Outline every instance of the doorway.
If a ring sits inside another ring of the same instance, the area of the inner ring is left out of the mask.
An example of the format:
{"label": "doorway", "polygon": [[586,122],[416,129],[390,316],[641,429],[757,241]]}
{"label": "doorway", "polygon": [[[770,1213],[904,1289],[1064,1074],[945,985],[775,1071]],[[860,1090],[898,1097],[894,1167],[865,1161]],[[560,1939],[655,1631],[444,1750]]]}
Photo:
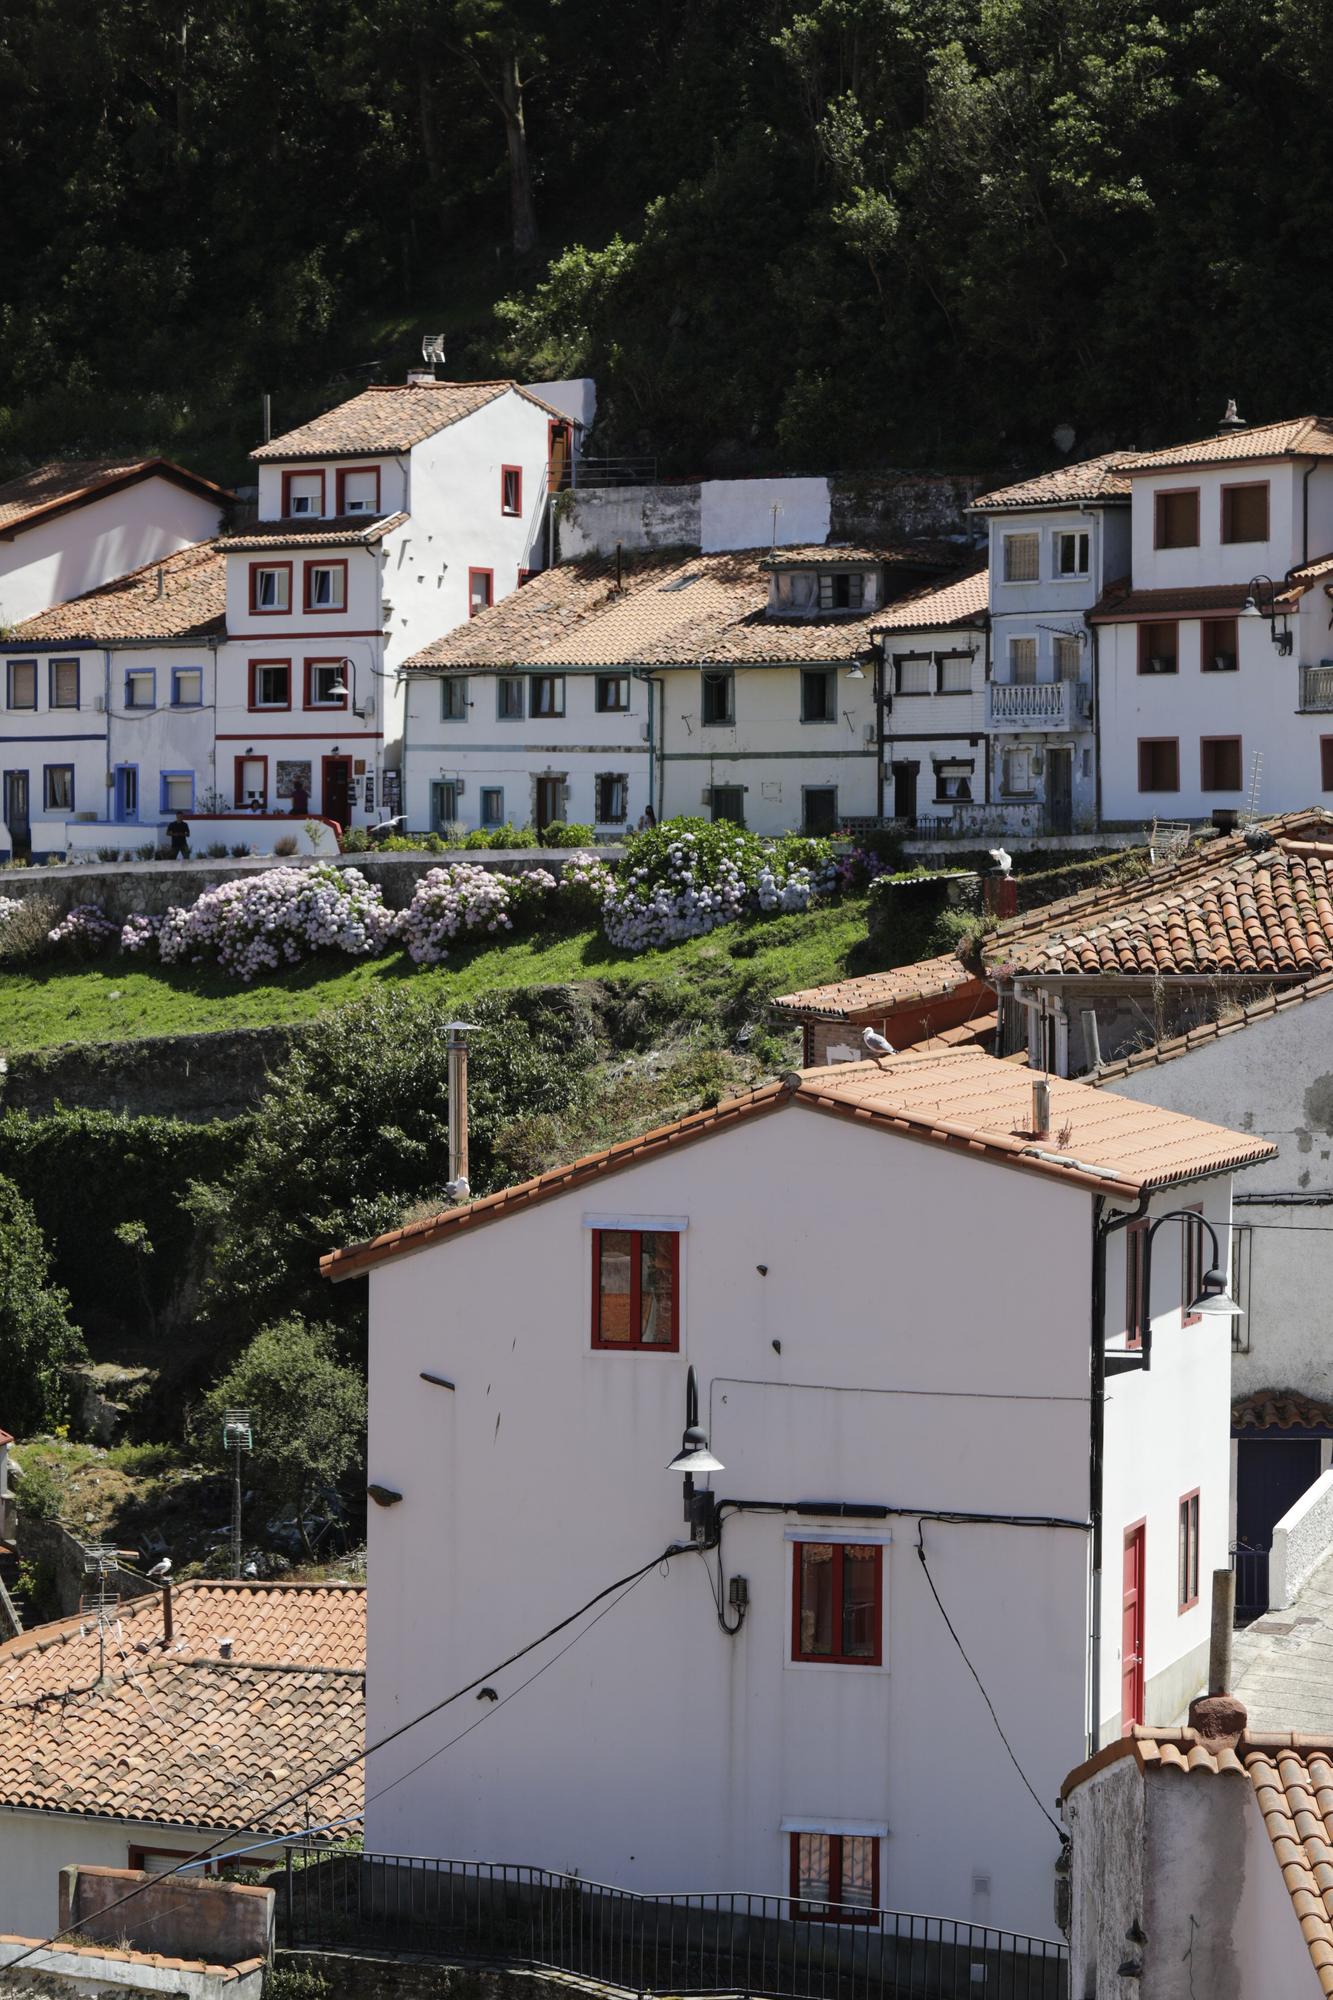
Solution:
{"label": "doorway", "polygon": [[1321,1441],[1317,1438],[1266,1440],[1240,1437],[1237,1450],[1237,1494],[1235,1567],[1237,1616],[1251,1620],[1269,1609],[1269,1558],[1274,1527],[1293,1504],[1320,1477]]}
{"label": "doorway", "polygon": [[711,817],[713,822],[728,822],[740,827],[744,827],[744,788],[740,786],[712,786],[711,791]]}
{"label": "doorway", "polygon": [[458,803],[458,786],[456,781],[436,780],[431,783],[431,827],[434,832],[443,833],[451,829],[459,820]]}
{"label": "doorway", "polygon": [[536,828],[539,834],[544,828],[562,823],[564,818],[564,802],[565,780],[563,775],[538,776],[534,782],[534,816]]}
{"label": "doorway", "polygon": [[917,784],[920,765],[914,762],[901,762],[892,764],[893,788],[893,817],[910,823],[915,820],[917,811]]}
{"label": "doorway", "polygon": [[114,782],[113,796],[115,821],[122,823],[136,823],[139,817],[138,767],[134,765],[116,765],[113,772]]}
{"label": "doorway", "polygon": [[323,756],[322,761],[321,785],[324,817],[332,820],[344,830],[349,826],[352,807],[352,761],[350,757],[338,756]]}
{"label": "doorway", "polygon": [[1145,1566],[1145,1523],[1141,1522],[1126,1531],[1124,1541],[1121,1672],[1122,1676],[1121,1720],[1122,1734],[1127,1734],[1133,1725],[1144,1720]]}
{"label": "doorway", "polygon": [[1066,834],[1072,832],[1072,749],[1060,748],[1047,750],[1046,810],[1047,830],[1053,834]]}
{"label": "doorway", "polygon": [[4,821],[8,830],[11,848],[15,856],[25,858],[30,854],[31,844],[29,774],[27,770],[7,771],[3,774],[3,799]]}
{"label": "doorway", "polygon": [[838,821],[836,787],[804,787],[802,792],[803,802],[803,830],[806,835],[816,837],[830,837],[836,832]]}

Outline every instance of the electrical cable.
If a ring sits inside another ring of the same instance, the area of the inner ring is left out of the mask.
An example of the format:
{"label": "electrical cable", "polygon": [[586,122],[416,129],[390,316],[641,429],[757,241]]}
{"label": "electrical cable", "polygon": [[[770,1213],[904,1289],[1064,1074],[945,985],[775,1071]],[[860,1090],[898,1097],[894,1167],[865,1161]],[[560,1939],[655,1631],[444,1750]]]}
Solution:
{"label": "electrical cable", "polygon": [[917,1552],[928,1586],[952,1639],[980,1692],[1008,1755],[1024,1786],[1062,1842],[1067,1838],[1064,1831],[1050,1813],[1026,1775],[1000,1722],[995,1708],[952,1623],[939,1595],[929,1569],[924,1548],[923,1526],[919,1521]]}
{"label": "electrical cable", "polygon": [[[673,1543],[649,1561],[603,1588],[578,1608],[512,1654],[359,1751],[319,1773],[267,1809],[275,1815],[353,1768],[519,1661],[570,1626],[605,1599],[626,1591],[653,1569],[668,1562],[676,1555],[696,1552],[693,1544]],[[211,1844],[186,1857],[174,1867],[150,1878],[159,1883],[213,1857],[233,1834],[225,1833]],[[42,1951],[49,1949],[78,1926],[68,1926],[33,1944],[4,1968],[10,1972]],[[141,1895],[150,1884],[146,1881],[106,1906],[98,1913],[101,1918]]]}

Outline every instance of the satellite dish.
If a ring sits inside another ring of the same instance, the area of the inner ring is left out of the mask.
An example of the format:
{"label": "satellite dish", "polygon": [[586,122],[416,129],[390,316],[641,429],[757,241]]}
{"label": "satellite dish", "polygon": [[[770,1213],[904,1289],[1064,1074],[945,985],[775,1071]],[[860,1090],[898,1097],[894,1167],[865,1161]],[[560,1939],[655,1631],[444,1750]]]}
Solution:
{"label": "satellite dish", "polygon": [[445,338],[443,333],[423,335],[421,348],[423,359],[429,365],[442,364],[445,359]]}

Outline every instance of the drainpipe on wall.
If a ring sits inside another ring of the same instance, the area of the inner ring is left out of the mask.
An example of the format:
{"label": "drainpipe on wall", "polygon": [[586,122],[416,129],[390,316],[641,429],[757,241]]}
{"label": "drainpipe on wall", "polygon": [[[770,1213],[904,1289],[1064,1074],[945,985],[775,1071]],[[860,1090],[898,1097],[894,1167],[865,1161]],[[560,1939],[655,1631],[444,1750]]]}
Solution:
{"label": "drainpipe on wall", "polygon": [[[654,788],[654,759],[657,758],[657,803],[653,808],[659,823],[664,815],[664,763],[662,754],[665,747],[665,685],[662,677],[651,674],[645,669],[636,667],[631,670],[633,678],[644,684],[648,691],[648,704],[649,804],[653,804]],[[657,743],[655,690],[662,690],[662,727],[660,748]]]}
{"label": "drainpipe on wall", "polygon": [[1303,477],[1302,506],[1302,566],[1309,562],[1309,481],[1318,464],[1317,460],[1312,459],[1307,467]]}
{"label": "drainpipe on wall", "polygon": [[1091,719],[1094,741],[1095,815],[1096,826],[1100,829],[1102,824],[1102,768],[1100,718],[1100,664],[1099,627],[1087,619],[1085,613],[1085,621],[1089,624],[1092,648],[1092,714]]}
{"label": "drainpipe on wall", "polygon": [[113,785],[111,732],[112,712],[111,681],[111,665],[112,651],[109,646],[103,649],[104,675],[104,687],[103,691],[105,724],[104,743],[105,777],[104,785],[104,819],[110,824],[110,815],[105,810],[107,804],[112,802]]}
{"label": "drainpipe on wall", "polygon": [[1107,1237],[1144,1217],[1151,1197],[1146,1190],[1133,1210],[1106,1216],[1104,1196],[1094,1200],[1091,1305],[1091,1378],[1089,1466],[1090,1575],[1089,1632],[1089,1703],[1086,1748],[1089,1757],[1099,1749],[1103,1573],[1103,1495],[1104,1473],[1106,1252]]}

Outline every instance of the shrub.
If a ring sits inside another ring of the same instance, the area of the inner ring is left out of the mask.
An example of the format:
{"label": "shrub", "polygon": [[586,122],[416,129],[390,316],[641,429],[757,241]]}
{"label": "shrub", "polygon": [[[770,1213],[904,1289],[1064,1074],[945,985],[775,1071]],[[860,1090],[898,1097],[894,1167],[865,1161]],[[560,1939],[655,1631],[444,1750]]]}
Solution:
{"label": "shrub", "polygon": [[558,822],[541,829],[540,844],[547,847],[560,848],[576,847],[580,848],[592,846],[596,839],[594,826],[588,824]]}
{"label": "shrub", "polygon": [[25,898],[0,898],[0,963],[16,963],[41,956],[49,949],[50,932],[57,907],[43,897],[33,896]]}
{"label": "shrub", "polygon": [[227,851],[231,858],[247,858],[253,855],[253,846],[248,843],[238,843],[230,846]]}
{"label": "shrub", "polygon": [[136,954],[151,949],[156,943],[163,921],[161,917],[142,913],[132,913],[121,928],[120,940],[122,951]]}
{"label": "shrub", "polygon": [[517,827],[511,821],[489,831],[485,844],[494,849],[505,850],[535,847],[538,843],[536,832],[531,826]]}
{"label": "shrub", "polygon": [[0,1379],[5,1385],[6,1420],[18,1434],[47,1429],[64,1414],[63,1368],[84,1354],[82,1339],[70,1317],[68,1294],[49,1280],[49,1254],[34,1212],[12,1180],[0,1177]]}
{"label": "shrub", "polygon": [[258,972],[295,964],[317,951],[332,950],[354,957],[371,956],[387,948],[396,933],[398,918],[384,906],[380,892],[357,871],[321,864],[307,869],[277,868],[206,891],[188,911],[172,907],[162,920],[157,942],[163,963],[216,963],[219,968],[248,983]]}
{"label": "shrub", "polygon": [[80,958],[96,956],[108,951],[120,940],[121,926],[106,915],[99,905],[85,904],[74,907],[48,934],[49,943]]}
{"label": "shrub", "polygon": [[445,958],[448,941],[467,933],[493,935],[513,929],[509,908],[513,893],[508,879],[471,864],[459,863],[451,867],[430,869],[418,883],[411,903],[401,916],[400,932],[412,960],[419,964],[435,964]]}
{"label": "shrub", "polygon": [[141,844],[134,852],[136,858],[142,861],[151,861],[163,858],[165,850],[160,849],[155,840]]}
{"label": "shrub", "polygon": [[218,859],[227,858],[230,850],[225,842],[212,842],[203,851],[204,857],[210,859]]}
{"label": "shrub", "polygon": [[757,878],[764,854],[760,841],[730,823],[681,818],[630,837],[624,865],[603,903],[603,927],[610,943],[635,952],[701,935],[744,914],[748,877]]}
{"label": "shrub", "polygon": [[116,847],[99,847],[95,850],[97,861],[103,863],[117,863],[120,858],[120,850]]}
{"label": "shrub", "polygon": [[297,854],[299,845],[296,835],[286,834],[276,839],[273,846],[273,855],[284,858],[289,858]]}
{"label": "shrub", "polygon": [[63,1486],[48,1463],[26,1457],[21,1461],[22,1479],[16,1483],[15,1488],[19,1511],[31,1520],[47,1521],[60,1519],[63,1500]]}
{"label": "shrub", "polygon": [[587,852],[577,852],[565,863],[561,877],[557,906],[560,914],[571,927],[583,927],[601,922],[604,907],[615,881],[613,873],[599,858]]}
{"label": "shrub", "polygon": [[531,932],[549,928],[558,888],[557,879],[546,869],[525,869],[517,875],[505,877],[509,892],[507,911],[513,929],[518,932]]}
{"label": "shrub", "polygon": [[[343,834],[341,843],[342,853],[359,853],[367,851],[371,845],[367,828],[353,827],[346,830]],[[296,852],[294,845],[290,852]],[[275,843],[275,853],[279,849]]]}

